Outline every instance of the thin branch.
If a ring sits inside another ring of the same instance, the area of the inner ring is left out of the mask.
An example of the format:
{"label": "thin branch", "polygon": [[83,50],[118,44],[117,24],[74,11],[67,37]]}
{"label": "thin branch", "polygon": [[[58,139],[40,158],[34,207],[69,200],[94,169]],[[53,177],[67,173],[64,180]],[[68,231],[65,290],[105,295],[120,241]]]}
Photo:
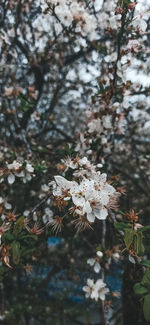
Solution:
{"label": "thin branch", "polygon": [[25,130],[21,127],[17,114],[17,112],[15,112],[14,124],[18,127],[17,128],[20,132],[22,140],[26,147],[29,153],[32,154],[32,152],[29,142],[28,142]]}
{"label": "thin branch", "polygon": [[44,204],[51,195],[50,191],[41,201],[36,204],[34,208],[30,211],[29,218],[30,216],[31,215],[40,207]]}

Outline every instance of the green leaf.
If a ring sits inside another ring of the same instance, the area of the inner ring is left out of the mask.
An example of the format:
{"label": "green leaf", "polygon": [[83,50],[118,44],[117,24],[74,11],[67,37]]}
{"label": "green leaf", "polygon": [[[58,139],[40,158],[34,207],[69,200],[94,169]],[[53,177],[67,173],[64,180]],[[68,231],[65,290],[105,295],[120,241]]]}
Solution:
{"label": "green leaf", "polygon": [[21,234],[23,233],[19,234],[18,239],[21,240],[26,240],[27,238],[27,240],[31,239],[36,240],[38,239],[38,236],[33,234]]}
{"label": "green leaf", "polygon": [[10,232],[6,232],[5,234],[4,232],[3,239],[5,241],[13,241],[14,239],[13,233],[12,235]]}
{"label": "green leaf", "polygon": [[124,216],[124,212],[122,210],[118,210],[118,213]]}
{"label": "green leaf", "polygon": [[16,236],[24,229],[24,216],[21,216],[18,220],[17,218],[16,224],[15,222],[13,234]]}
{"label": "green leaf", "polygon": [[20,109],[24,111],[24,112],[28,112],[29,110],[33,108],[34,102],[28,100],[20,94],[18,97],[20,100]]}
{"label": "green leaf", "polygon": [[149,292],[149,290],[142,285],[140,284],[142,283],[136,283],[133,288],[136,295],[137,294],[142,295]]}
{"label": "green leaf", "polygon": [[21,256],[24,257],[28,255],[30,255],[31,257],[31,255],[36,249],[36,247],[28,249],[24,248],[21,253]]}
{"label": "green leaf", "polygon": [[27,111],[31,108],[29,106],[26,106],[22,107],[22,110],[25,112],[29,112]]}
{"label": "green leaf", "polygon": [[144,316],[147,322],[148,321],[149,323],[150,319],[150,294],[149,294],[144,297],[144,301],[143,308]]}
{"label": "green leaf", "polygon": [[145,273],[142,279],[141,284],[150,290],[150,269],[146,269]]}
{"label": "green leaf", "polygon": [[114,227],[118,230],[120,230],[124,231],[126,229],[130,229],[131,227],[129,224],[121,222],[116,222],[115,224],[114,222]]}
{"label": "green leaf", "polygon": [[13,241],[12,245],[11,243],[12,252],[13,262],[14,264],[18,264],[20,260],[20,243],[16,241]]}
{"label": "green leaf", "polygon": [[100,93],[104,93],[105,91],[104,86],[101,80],[99,80],[99,83]]}
{"label": "green leaf", "polygon": [[131,244],[132,244],[135,232],[133,229],[126,229],[125,232],[124,237],[124,241],[127,248],[128,250]]}
{"label": "green leaf", "polygon": [[142,265],[146,267],[149,267],[150,269],[150,260],[143,260],[139,263]]}
{"label": "green leaf", "polygon": [[138,233],[138,231],[136,234],[135,247],[134,247],[136,252],[138,256],[140,256],[144,254],[144,250],[145,250],[142,240],[143,240],[143,236],[142,233]]}
{"label": "green leaf", "polygon": [[33,165],[35,171],[40,172],[45,171],[47,169],[45,165],[39,164],[35,164],[37,165]]}
{"label": "green leaf", "polygon": [[11,159],[14,160],[16,159],[16,155],[15,152],[9,151],[8,153]]}

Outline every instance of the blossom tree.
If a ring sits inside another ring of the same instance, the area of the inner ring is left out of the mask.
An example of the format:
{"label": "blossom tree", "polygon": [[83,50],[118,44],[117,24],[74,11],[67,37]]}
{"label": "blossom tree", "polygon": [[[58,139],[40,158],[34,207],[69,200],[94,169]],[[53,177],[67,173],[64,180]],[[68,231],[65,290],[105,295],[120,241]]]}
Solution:
{"label": "blossom tree", "polygon": [[[112,261],[121,261],[124,267],[123,288],[122,292],[124,323],[145,323],[141,309],[137,312],[135,293],[142,297],[144,316],[146,321],[150,321],[149,309],[150,297],[150,268],[148,241],[149,224],[148,220],[149,204],[149,100],[148,96],[150,91],[148,44],[150,8],[148,1],[110,0],[89,0],[85,1],[69,0],[14,1],[1,1],[0,14],[1,93],[0,120],[1,133],[0,138],[0,180],[1,184],[0,201],[1,218],[0,233],[1,274],[5,277],[12,272],[29,269],[35,261],[40,261],[40,251],[42,256],[47,238],[53,234],[62,236],[70,244],[75,236],[74,252],[80,244],[83,261],[82,269],[87,269],[87,265],[92,274],[88,276],[83,286],[86,298],[94,300],[102,305],[100,311],[103,324],[107,324],[109,316],[108,310],[116,294],[107,283],[106,278]],[[68,251],[67,260],[79,267],[78,254]],[[51,259],[50,263],[54,266],[54,273],[60,269],[56,265],[62,263]],[[2,316],[7,319],[7,309]],[[125,315],[127,310],[130,318]]]}

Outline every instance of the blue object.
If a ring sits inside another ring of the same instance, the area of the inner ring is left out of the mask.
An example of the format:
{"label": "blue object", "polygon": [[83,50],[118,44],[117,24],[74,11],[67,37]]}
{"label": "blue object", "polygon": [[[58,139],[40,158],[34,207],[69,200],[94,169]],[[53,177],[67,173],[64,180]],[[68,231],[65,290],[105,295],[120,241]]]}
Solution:
{"label": "blue object", "polygon": [[48,237],[47,244],[48,242],[48,247],[54,247],[60,244],[63,244],[64,243],[64,239],[63,238],[59,238],[54,236],[52,237]]}

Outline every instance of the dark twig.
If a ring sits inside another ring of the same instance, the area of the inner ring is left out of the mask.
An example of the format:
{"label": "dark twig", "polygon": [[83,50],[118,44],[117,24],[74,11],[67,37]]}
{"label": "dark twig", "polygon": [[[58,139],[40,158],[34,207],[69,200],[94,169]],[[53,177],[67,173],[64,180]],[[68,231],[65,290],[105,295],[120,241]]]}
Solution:
{"label": "dark twig", "polygon": [[35,205],[35,206],[30,212],[29,216],[30,216],[40,207],[44,204],[51,195],[50,191],[42,200]]}

